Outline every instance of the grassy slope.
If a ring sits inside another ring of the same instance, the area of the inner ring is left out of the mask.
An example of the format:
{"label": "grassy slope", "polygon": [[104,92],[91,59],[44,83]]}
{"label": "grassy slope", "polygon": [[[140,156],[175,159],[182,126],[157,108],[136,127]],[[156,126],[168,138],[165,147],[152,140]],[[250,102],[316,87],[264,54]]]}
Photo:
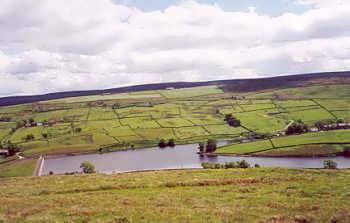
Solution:
{"label": "grassy slope", "polygon": [[[272,141],[277,149],[273,150],[276,151],[280,150],[284,151],[290,147],[298,146],[300,145],[328,143],[335,143],[333,144],[342,143],[346,143],[350,142],[350,130],[337,130],[335,131],[331,131],[314,133],[310,133],[299,135],[287,136],[283,137],[279,137],[272,139]],[[261,140],[259,141],[239,144],[235,144],[224,146],[218,149],[215,153],[231,153],[242,154],[249,153],[258,152],[270,149],[274,148],[273,147],[269,140]],[[335,150],[333,151],[338,152],[342,150],[338,147],[339,151]],[[313,154],[317,156],[316,149]],[[300,155],[300,150],[297,154]]]}
{"label": "grassy slope", "polygon": [[126,219],[130,222],[254,222],[258,221],[275,222],[293,222],[304,219],[312,220],[316,222],[323,222],[335,219],[349,221],[350,191],[348,185],[350,181],[350,171],[297,170],[279,169],[230,169],[228,170],[203,170],[167,171],[111,175],[59,176],[54,176],[35,178],[14,178],[0,179],[0,196],[4,205],[0,205],[0,220],[6,221],[49,222],[55,221],[64,222],[127,222],[120,219]]}
{"label": "grassy slope", "polygon": [[3,177],[8,177],[27,176],[32,176],[36,164],[36,160],[27,160],[23,161],[20,161],[15,163],[15,164],[8,166],[4,166],[0,168],[0,178]]}
{"label": "grassy slope", "polygon": [[[64,104],[53,101],[0,108],[0,117],[12,117],[11,123],[0,122],[0,140],[4,142],[10,140],[15,143],[19,143],[23,150],[25,156],[35,156],[41,154],[57,154],[87,151],[97,151],[100,147],[115,150],[128,148],[132,145],[139,147],[155,145],[163,138],[167,139],[174,138],[177,143],[184,143],[204,141],[209,138],[224,139],[237,136],[249,130],[272,134],[284,129],[291,120],[301,119],[311,125],[316,121],[339,118],[350,119],[350,90],[347,86],[341,85],[339,86],[315,86],[311,87],[276,90],[265,93],[251,93],[246,100],[232,100],[233,93],[224,93],[218,88],[214,86],[183,89],[151,91],[132,93],[90,96],[79,98],[74,98],[74,103],[68,103],[70,99],[65,99]],[[24,129],[19,129],[11,134],[11,127],[15,126],[15,121],[26,119],[31,117],[38,121],[53,119],[63,122],[49,127],[39,127]],[[241,120],[242,125],[248,129],[230,128],[223,122],[224,114],[232,113]],[[267,147],[257,145],[252,148],[248,145],[240,145],[234,149],[241,153],[259,151]],[[25,142],[24,138],[28,134],[34,134],[35,141]],[[89,104],[94,100],[104,100],[104,107],[99,104]],[[337,141],[337,135],[331,132],[329,139]],[[111,109],[115,102],[121,106],[116,109]],[[82,132],[77,133],[73,130],[78,127],[82,128]],[[153,104],[153,106],[141,106],[146,102]],[[157,94],[161,98],[145,96]],[[307,137],[312,141],[321,137]],[[48,112],[37,112],[39,108]],[[43,133],[47,134],[48,138],[43,138]],[[291,141],[296,141],[292,136]]]}
{"label": "grassy slope", "polygon": [[303,157],[307,156],[311,157],[318,156],[333,156],[336,152],[341,152],[344,148],[349,146],[349,144],[345,145],[327,144],[319,145],[303,145],[290,147],[286,147],[278,149],[274,149],[266,151],[253,153],[256,156],[261,156],[278,157],[282,157],[280,156],[287,157],[289,156],[294,157]]}

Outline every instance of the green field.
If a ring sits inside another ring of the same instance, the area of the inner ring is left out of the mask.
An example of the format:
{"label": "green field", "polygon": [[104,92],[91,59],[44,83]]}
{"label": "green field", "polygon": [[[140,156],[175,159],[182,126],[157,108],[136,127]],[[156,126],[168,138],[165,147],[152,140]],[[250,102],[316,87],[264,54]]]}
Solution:
{"label": "green field", "polygon": [[[261,140],[254,142],[235,144],[224,146],[218,149],[216,153],[246,154],[258,153],[256,154],[260,155],[264,154],[266,155],[276,153],[281,154],[280,151],[288,151],[295,150],[295,147],[309,145],[313,145],[317,144],[320,146],[313,146],[316,147],[323,147],[323,144],[333,144],[335,145],[350,144],[350,130],[339,130],[335,131],[321,132],[314,133],[310,133],[299,135],[279,137],[273,138],[272,141],[273,145],[269,140]],[[314,151],[314,152],[306,155],[315,155],[322,154],[321,150]],[[332,152],[341,152],[344,146],[339,146]],[[267,153],[260,153],[266,150],[274,150]],[[300,151],[297,151],[296,155],[300,155]],[[294,155],[291,152],[290,155]]]}
{"label": "green field", "polygon": [[350,221],[349,210],[350,204],[349,193],[350,172],[346,170],[331,171],[317,170],[260,169],[248,169],[163,171],[153,172],[106,175],[99,174],[87,175],[11,178],[0,179],[0,221],[5,222],[182,222],[346,222]]}
{"label": "green field", "polygon": [[[287,125],[300,119],[310,126],[314,126],[314,122],[341,119],[346,120],[350,119],[350,90],[343,85],[333,86],[318,86],[277,90],[272,90],[268,92],[253,92],[247,93],[246,98],[239,99],[233,98],[236,94],[232,92],[225,92],[218,86],[199,87],[168,90],[160,90],[67,98],[30,104],[0,107],[0,118],[10,118],[10,122],[0,122],[0,140],[3,145],[9,142],[18,144],[25,156],[37,156],[41,154],[76,153],[87,151],[95,151],[107,147],[111,150],[125,149],[132,145],[139,147],[157,145],[160,139],[173,139],[179,143],[200,142],[211,138],[220,140],[241,137],[243,140],[247,132],[251,132],[275,135],[285,129]],[[329,132],[273,139],[275,146],[280,147],[290,146],[298,140],[298,143],[335,142],[346,141],[347,135],[341,136],[337,133]],[[240,154],[257,152],[268,148],[269,143],[260,144],[257,142],[253,144],[230,146],[225,150]],[[23,119],[27,120],[31,118],[38,122],[50,121],[54,124],[50,126],[41,126],[15,129],[16,123]],[[234,128],[227,125],[224,120],[225,115],[230,113],[241,121],[242,127]],[[29,141],[25,137],[31,134],[35,137]]]}
{"label": "green field", "polygon": [[[138,149],[157,145],[161,139],[172,140],[177,144],[205,142],[209,139],[232,140],[232,144],[217,148],[216,154],[280,157],[333,156],[350,147],[350,130],[321,131],[297,135],[285,136],[284,131],[288,126],[301,121],[312,127],[319,121],[350,121],[350,88],[344,85],[332,85],[270,90],[266,92],[225,92],[218,86],[214,86],[167,90],[160,90],[68,98],[21,105],[0,107],[0,141],[2,146],[14,144],[20,148],[20,153],[11,157],[0,156],[0,222],[188,222],[324,222],[350,222],[349,208],[350,204],[349,190],[350,174],[349,170],[303,170],[257,168],[239,169],[157,171],[106,175],[102,174],[63,176],[30,177],[33,173],[39,155],[59,155],[104,152],[128,149]],[[232,128],[225,120],[227,113],[239,119],[241,126]],[[23,120],[37,122],[39,126],[23,126]]]}
{"label": "green field", "polygon": [[220,148],[215,152],[218,153],[223,153],[242,154],[246,154],[263,151],[264,150],[271,149],[272,147],[272,145],[269,140],[264,140],[260,141],[247,143],[234,144],[225,146]]}
{"label": "green field", "polygon": [[177,89],[171,90],[159,91],[161,94],[167,98],[187,98],[199,96],[214,94],[219,94],[224,92],[216,86],[211,86],[209,87],[199,87],[184,89]]}
{"label": "green field", "polygon": [[[36,164],[36,160],[24,160],[26,161],[21,161],[14,164],[10,166],[4,166],[0,168],[0,178],[3,177],[8,177],[27,176],[32,176]],[[0,181],[1,183],[1,179]]]}
{"label": "green field", "polygon": [[94,96],[88,96],[76,97],[60,99],[48,101],[44,102],[51,103],[73,103],[86,102],[102,100],[106,100],[125,99],[142,99],[153,98],[157,98],[161,97],[161,95],[157,93],[147,92],[143,94],[132,94],[128,93],[114,94],[98,95]]}

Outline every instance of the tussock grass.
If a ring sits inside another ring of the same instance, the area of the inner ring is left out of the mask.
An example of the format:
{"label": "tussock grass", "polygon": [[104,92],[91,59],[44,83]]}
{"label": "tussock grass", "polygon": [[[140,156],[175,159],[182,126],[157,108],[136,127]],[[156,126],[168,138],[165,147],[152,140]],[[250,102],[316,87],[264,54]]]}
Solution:
{"label": "tussock grass", "polygon": [[327,222],[332,219],[347,222],[349,218],[348,212],[350,204],[348,183],[350,182],[350,175],[348,170],[314,170],[270,169],[261,168],[257,169],[234,169],[167,171],[132,173],[105,175],[101,174],[39,177],[9,178],[0,179],[0,194],[1,198],[0,219],[5,222],[117,222],[121,219],[127,222],[272,222],[297,222],[304,219],[314,222]]}

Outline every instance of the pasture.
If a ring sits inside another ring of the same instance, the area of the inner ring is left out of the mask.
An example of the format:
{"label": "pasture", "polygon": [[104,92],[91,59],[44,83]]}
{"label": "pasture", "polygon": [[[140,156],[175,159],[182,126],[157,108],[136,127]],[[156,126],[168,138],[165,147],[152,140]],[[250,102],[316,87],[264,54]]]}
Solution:
{"label": "pasture", "polygon": [[[306,151],[307,148],[321,148],[327,145],[332,145],[332,148],[336,148],[332,152],[341,152],[345,146],[349,146],[346,144],[350,144],[350,130],[337,130],[335,131],[320,132],[314,133],[309,133],[300,135],[286,136],[273,138],[272,140],[260,140],[253,142],[235,144],[224,146],[218,149],[215,153],[242,154],[255,154],[260,155],[265,154],[265,155],[277,153],[275,154],[282,154],[281,151],[289,151],[294,150],[297,148],[303,148],[303,151],[307,153],[307,155],[312,156],[318,155],[323,152],[320,150],[315,150],[315,149],[311,152]],[[266,151],[271,150],[267,153],[262,153],[262,151]],[[310,147],[304,147],[308,145],[313,145]],[[298,154],[300,155],[300,150],[299,149]],[[290,155],[294,155],[291,152]]]}
{"label": "pasture", "polygon": [[[0,123],[0,140],[3,145],[10,142],[19,145],[25,156],[36,156],[43,154],[72,153],[86,151],[97,151],[101,148],[107,148],[113,150],[125,149],[131,146],[142,147],[153,145],[157,145],[160,139],[173,139],[178,143],[201,142],[211,138],[216,139],[245,138],[247,132],[260,133],[274,135],[285,129],[287,125],[299,119],[312,126],[318,121],[342,119],[346,121],[350,119],[350,90],[342,85],[338,86],[315,86],[311,87],[276,90],[268,92],[250,92],[238,99],[234,92],[223,92],[219,86],[214,86],[167,90],[161,90],[68,98],[37,103],[3,107],[0,108],[0,118],[8,118]],[[295,146],[296,142],[303,144],[319,142],[344,142],[348,140],[348,132],[344,133],[327,132],[323,133],[306,134],[301,136],[279,137],[272,140],[276,147]],[[220,151],[241,154],[258,152],[269,148],[271,142],[256,142],[245,144],[233,145],[218,150]],[[22,120],[33,119],[36,123],[53,122],[48,126],[24,127],[16,128],[16,123]],[[224,120],[225,114],[231,114],[240,120],[242,127],[230,127]],[[29,135],[34,135],[33,139],[25,139]]]}

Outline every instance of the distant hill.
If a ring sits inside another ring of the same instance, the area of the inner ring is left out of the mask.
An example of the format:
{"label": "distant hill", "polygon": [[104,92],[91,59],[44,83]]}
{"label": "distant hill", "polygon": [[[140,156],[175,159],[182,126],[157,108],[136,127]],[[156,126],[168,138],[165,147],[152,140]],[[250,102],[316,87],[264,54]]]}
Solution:
{"label": "distant hill", "polygon": [[69,97],[85,96],[110,93],[120,93],[136,91],[157,90],[165,89],[170,87],[179,88],[184,88],[213,85],[222,85],[224,90],[224,91],[235,92],[245,92],[258,91],[277,88],[284,88],[315,85],[326,84],[350,84],[350,71],[343,72],[329,72],[319,73],[303,74],[284,76],[271,77],[267,78],[248,79],[223,80],[199,82],[180,82],[166,83],[148,84],[124,87],[99,90],[77,91],[59,92],[40,95],[24,96],[13,96],[0,98],[0,106],[14,105],[18,104],[29,103],[40,101],[57,99]]}
{"label": "distant hill", "polygon": [[346,84],[350,84],[350,71],[346,71],[344,72],[333,72],[315,73],[295,75],[283,76],[272,77],[266,78],[252,79],[228,80],[223,82],[224,87],[223,87],[225,91],[236,92],[246,92],[267,90],[272,89],[276,89],[297,87],[317,85]]}

